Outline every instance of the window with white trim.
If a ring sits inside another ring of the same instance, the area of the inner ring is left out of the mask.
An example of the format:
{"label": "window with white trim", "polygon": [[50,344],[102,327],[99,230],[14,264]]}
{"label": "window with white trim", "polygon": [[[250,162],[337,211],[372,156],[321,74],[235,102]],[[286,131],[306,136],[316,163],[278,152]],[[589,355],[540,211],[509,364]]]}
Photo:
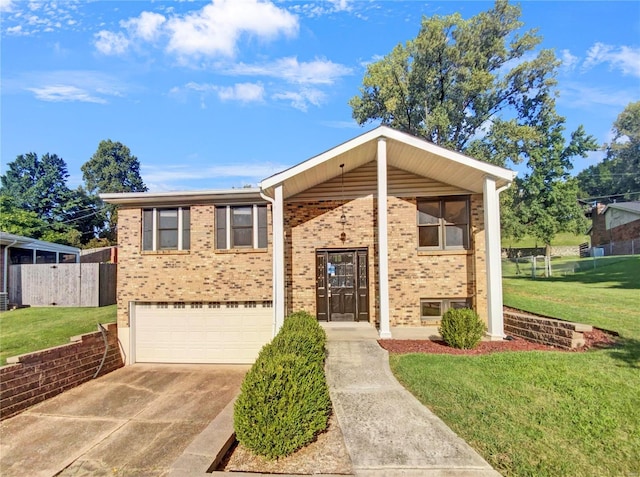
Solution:
{"label": "window with white trim", "polygon": [[231,249],[244,248],[263,249],[267,248],[267,206],[254,204],[253,205],[223,206],[216,207],[216,249]]}
{"label": "window with white trim", "polygon": [[444,198],[418,198],[417,205],[418,245],[422,249],[432,250],[469,249],[469,198],[464,196],[453,196]]}
{"label": "window with white trim", "polygon": [[143,209],[143,218],[142,222],[143,226],[142,249],[146,251],[175,250],[190,250],[190,207],[178,207],[176,208],[161,208]]}
{"label": "window with white trim", "polygon": [[420,309],[421,321],[439,321],[444,313],[449,309],[471,308],[471,299],[465,299],[456,298],[452,299],[432,299],[426,298],[420,300]]}

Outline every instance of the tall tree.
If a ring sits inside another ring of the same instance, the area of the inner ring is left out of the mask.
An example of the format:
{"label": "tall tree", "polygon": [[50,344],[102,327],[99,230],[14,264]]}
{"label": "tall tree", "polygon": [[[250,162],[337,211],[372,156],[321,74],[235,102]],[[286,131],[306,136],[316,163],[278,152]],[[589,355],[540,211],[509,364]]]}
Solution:
{"label": "tall tree", "polygon": [[101,193],[136,192],[148,191],[140,175],[140,164],[138,158],[132,155],[130,149],[122,143],[109,140],[104,140],[99,143],[97,151],[81,168],[86,188],[90,194]]}
{"label": "tall tree", "polygon": [[586,222],[583,211],[578,202],[578,181],[570,175],[573,157],[585,157],[587,152],[598,149],[597,141],[591,136],[587,135],[581,126],[571,134],[571,138],[567,145],[563,135],[565,119],[555,113],[554,108],[549,106],[541,116],[537,138],[527,141],[525,146],[528,171],[522,178],[517,178],[513,186],[514,190],[503,198],[501,219],[505,236],[510,236],[516,239],[523,236],[525,231],[546,246],[546,252],[549,256],[551,242],[558,232],[584,233]]}
{"label": "tall tree", "polygon": [[640,101],[627,105],[614,122],[612,130],[614,134],[611,144],[605,146],[606,156],[603,161],[584,170],[577,176],[582,194],[606,203],[615,200],[631,200],[640,198]]}
{"label": "tall tree", "polygon": [[482,147],[475,145],[476,153],[483,153],[484,159],[503,166],[508,159],[515,163],[520,160],[518,146],[519,139],[533,136],[530,123],[547,101],[555,82],[555,70],[558,63],[552,51],[542,50],[533,59],[525,60],[542,39],[532,30],[517,34],[523,24],[519,21],[520,9],[504,0],[497,0],[493,9],[466,20],[458,14],[425,18],[416,38],[394,48],[390,54],[368,66],[359,95],[350,100],[353,116],[360,125],[371,120],[380,120],[384,124],[424,138],[434,143],[464,152],[476,143],[492,139],[491,143]]}
{"label": "tall tree", "polygon": [[138,158],[131,154],[130,148],[119,142],[108,140],[100,141],[97,151],[93,155],[81,168],[87,191],[101,203],[103,226],[99,236],[106,239],[111,243],[116,243],[116,232],[117,216],[116,207],[111,204],[105,204],[97,198],[95,194],[104,193],[135,192],[146,192],[147,188],[140,175],[140,164]]}
{"label": "tall tree", "polygon": [[24,155],[20,155],[12,162],[8,164],[6,174],[0,178],[1,184],[0,193],[12,197],[17,206],[26,210],[35,212],[37,216],[50,223],[63,219],[65,207],[72,194],[66,184],[68,176],[67,166],[64,160],[55,154],[45,154],[40,158],[34,153],[29,153]]}

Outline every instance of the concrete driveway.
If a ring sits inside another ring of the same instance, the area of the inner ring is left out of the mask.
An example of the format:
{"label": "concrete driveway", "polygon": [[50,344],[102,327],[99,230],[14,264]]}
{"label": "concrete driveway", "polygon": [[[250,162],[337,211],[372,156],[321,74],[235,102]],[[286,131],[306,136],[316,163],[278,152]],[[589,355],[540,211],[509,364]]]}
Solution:
{"label": "concrete driveway", "polygon": [[171,465],[191,442],[230,401],[237,393],[248,366],[196,365],[137,365],[123,368],[73,389],[31,408],[23,413],[0,423],[0,473],[3,477],[16,476],[112,476],[116,475],[157,476],[166,475]]}

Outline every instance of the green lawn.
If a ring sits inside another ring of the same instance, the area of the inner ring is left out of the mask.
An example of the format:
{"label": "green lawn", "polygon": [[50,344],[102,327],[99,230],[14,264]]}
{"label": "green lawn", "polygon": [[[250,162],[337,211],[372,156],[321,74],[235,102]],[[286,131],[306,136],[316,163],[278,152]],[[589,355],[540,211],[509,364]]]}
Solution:
{"label": "green lawn", "polygon": [[640,331],[640,256],[610,262],[607,266],[549,279],[509,278],[504,280],[505,304],[535,312],[583,322],[618,331],[621,335],[621,344],[617,348],[579,353],[547,352],[502,353],[475,357],[419,354],[390,356],[392,369],[402,383],[505,476],[627,476],[640,474]]}
{"label": "green lawn", "polygon": [[7,357],[68,343],[70,337],[88,332],[97,331],[97,324],[116,322],[116,305],[96,308],[48,307],[26,308],[0,313],[0,365],[5,365]]}
{"label": "green lawn", "polygon": [[[589,235],[577,235],[570,233],[558,233],[552,242],[552,246],[576,246],[589,241]],[[502,248],[523,248],[544,247],[544,244],[532,237],[526,236],[517,241],[509,238],[503,237],[502,240]]]}

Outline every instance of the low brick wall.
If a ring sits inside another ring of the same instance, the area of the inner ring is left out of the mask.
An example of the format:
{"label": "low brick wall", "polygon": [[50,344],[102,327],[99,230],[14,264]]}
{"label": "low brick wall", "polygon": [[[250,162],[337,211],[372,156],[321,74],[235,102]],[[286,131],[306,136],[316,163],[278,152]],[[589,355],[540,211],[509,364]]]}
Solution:
{"label": "low brick wall", "polygon": [[[0,368],[0,420],[16,415],[29,407],[92,379],[99,367],[105,350],[102,332],[98,331],[70,338],[71,343],[14,357],[8,358],[8,364]],[[123,366],[117,338],[117,325],[113,323],[106,326],[108,350],[104,363],[98,376],[103,375]]]}
{"label": "low brick wall", "polygon": [[583,346],[585,342],[583,333],[592,331],[592,326],[549,318],[536,316],[504,310],[504,330],[505,334],[522,338],[534,342],[565,349],[573,349]]}

